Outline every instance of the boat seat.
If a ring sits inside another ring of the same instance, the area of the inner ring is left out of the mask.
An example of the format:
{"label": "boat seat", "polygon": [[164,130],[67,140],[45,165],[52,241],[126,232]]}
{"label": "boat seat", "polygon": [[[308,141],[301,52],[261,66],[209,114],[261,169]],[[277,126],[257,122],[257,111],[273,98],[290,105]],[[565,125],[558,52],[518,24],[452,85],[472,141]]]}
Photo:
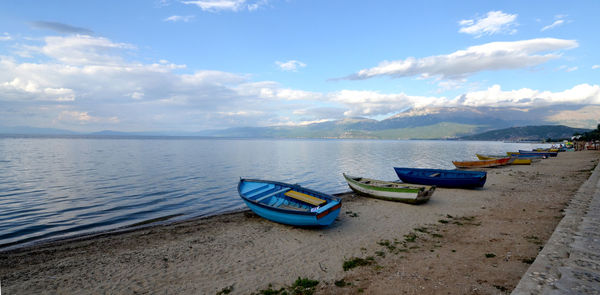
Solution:
{"label": "boat seat", "polygon": [[257,202],[259,202],[267,198],[287,191],[291,189],[289,188],[285,188],[278,190],[268,194],[264,196],[262,196],[255,200]]}
{"label": "boat seat", "polygon": [[319,206],[327,202],[324,200],[299,192],[291,190],[287,192],[286,191],[285,195],[291,198],[302,201],[309,204],[316,206]]}
{"label": "boat seat", "polygon": [[246,193],[246,196],[249,198],[258,195],[267,191],[274,188],[274,186],[269,184],[265,184],[265,185],[259,187],[251,190]]}

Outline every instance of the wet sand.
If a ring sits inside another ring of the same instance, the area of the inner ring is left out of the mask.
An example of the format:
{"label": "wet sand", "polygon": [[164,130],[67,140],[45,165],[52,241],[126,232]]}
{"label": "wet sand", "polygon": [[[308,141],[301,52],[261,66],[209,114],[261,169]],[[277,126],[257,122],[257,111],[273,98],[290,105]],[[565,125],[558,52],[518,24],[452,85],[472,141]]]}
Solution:
{"label": "wet sand", "polygon": [[[543,160],[530,166],[511,166],[489,169],[485,188],[470,190],[438,188],[428,203],[417,206],[365,198],[350,193],[343,195],[342,212],[332,226],[324,229],[305,229],[282,225],[265,220],[248,211],[166,225],[161,225],[129,232],[56,243],[0,253],[0,277],[3,293],[9,294],[55,293],[70,294],[126,293],[212,294],[231,288],[233,294],[247,294],[270,288],[277,289],[290,285],[299,277],[317,280],[316,294],[505,294],[515,287],[562,217],[562,211],[598,162],[600,153],[593,151],[560,153],[558,157]],[[344,271],[343,264],[355,257],[369,259],[370,264]]]}

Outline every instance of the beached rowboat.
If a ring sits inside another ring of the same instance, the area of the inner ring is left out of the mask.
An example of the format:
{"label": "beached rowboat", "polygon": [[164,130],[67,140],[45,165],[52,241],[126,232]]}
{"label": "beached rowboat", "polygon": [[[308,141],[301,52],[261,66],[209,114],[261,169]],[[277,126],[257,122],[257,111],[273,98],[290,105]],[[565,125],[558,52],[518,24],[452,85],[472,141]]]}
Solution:
{"label": "beached rowboat", "polygon": [[351,176],[344,174],[343,175],[351,189],[356,192],[363,195],[379,199],[416,204],[424,203],[429,200],[435,189],[435,186],[428,186],[387,181]]}
{"label": "beached rowboat", "polygon": [[413,168],[408,168],[394,167],[395,172],[402,181],[406,183],[411,183],[427,185],[434,185],[440,187],[465,188],[483,187],[487,178],[487,173],[478,171],[467,171],[455,170],[435,169]]}
{"label": "beached rowboat", "polygon": [[515,157],[519,159],[541,159],[548,158],[548,156],[547,155],[539,154],[522,154],[518,152],[507,152],[507,155],[511,157]]}
{"label": "beached rowboat", "polygon": [[[532,163],[532,159],[528,158],[527,159],[523,158],[521,158],[513,157],[513,160],[508,164],[515,165],[529,165]],[[477,158],[480,160],[488,160],[502,158],[506,158],[503,156],[486,155],[476,154]]]}
{"label": "beached rowboat", "polygon": [[238,193],[250,209],[260,216],[267,219],[280,223],[298,226],[326,226],[331,224],[337,217],[341,209],[341,199],[332,196],[327,194],[302,187],[297,184],[292,185],[286,183],[266,180],[246,179],[240,179],[238,186]]}
{"label": "beached rowboat", "polygon": [[468,169],[473,168],[488,168],[501,166],[506,165],[511,161],[511,157],[507,157],[503,158],[485,160],[465,161],[452,161],[453,164],[458,168]]}
{"label": "beached rowboat", "polygon": [[540,155],[550,157],[557,157],[558,153],[559,152],[547,152],[533,151],[519,150],[519,154],[524,155]]}

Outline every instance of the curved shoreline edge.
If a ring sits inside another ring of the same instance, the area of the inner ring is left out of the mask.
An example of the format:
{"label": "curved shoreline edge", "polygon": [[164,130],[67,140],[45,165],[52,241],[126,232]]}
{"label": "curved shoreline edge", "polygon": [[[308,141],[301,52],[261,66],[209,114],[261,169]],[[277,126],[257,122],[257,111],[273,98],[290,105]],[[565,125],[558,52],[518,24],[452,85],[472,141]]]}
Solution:
{"label": "curved shoreline edge", "polygon": [[589,178],[578,190],[565,210],[565,215],[543,248],[511,294],[516,295],[539,294],[597,294],[600,277],[600,164],[598,164]]}

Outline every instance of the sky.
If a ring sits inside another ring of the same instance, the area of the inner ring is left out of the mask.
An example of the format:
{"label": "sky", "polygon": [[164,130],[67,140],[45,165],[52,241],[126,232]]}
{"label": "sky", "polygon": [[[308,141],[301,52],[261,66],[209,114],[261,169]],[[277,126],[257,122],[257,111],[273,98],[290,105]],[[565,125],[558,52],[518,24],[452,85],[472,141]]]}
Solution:
{"label": "sky", "polygon": [[85,132],[108,130],[136,132],[147,131],[195,131],[245,126],[301,125],[353,117],[362,117],[380,120],[414,108],[478,106],[523,108],[570,106],[568,111],[552,115],[556,122],[576,115],[600,121],[600,20],[600,1],[443,1],[265,0],[204,0],[52,1],[9,0],[0,2],[0,126],[50,127]]}

